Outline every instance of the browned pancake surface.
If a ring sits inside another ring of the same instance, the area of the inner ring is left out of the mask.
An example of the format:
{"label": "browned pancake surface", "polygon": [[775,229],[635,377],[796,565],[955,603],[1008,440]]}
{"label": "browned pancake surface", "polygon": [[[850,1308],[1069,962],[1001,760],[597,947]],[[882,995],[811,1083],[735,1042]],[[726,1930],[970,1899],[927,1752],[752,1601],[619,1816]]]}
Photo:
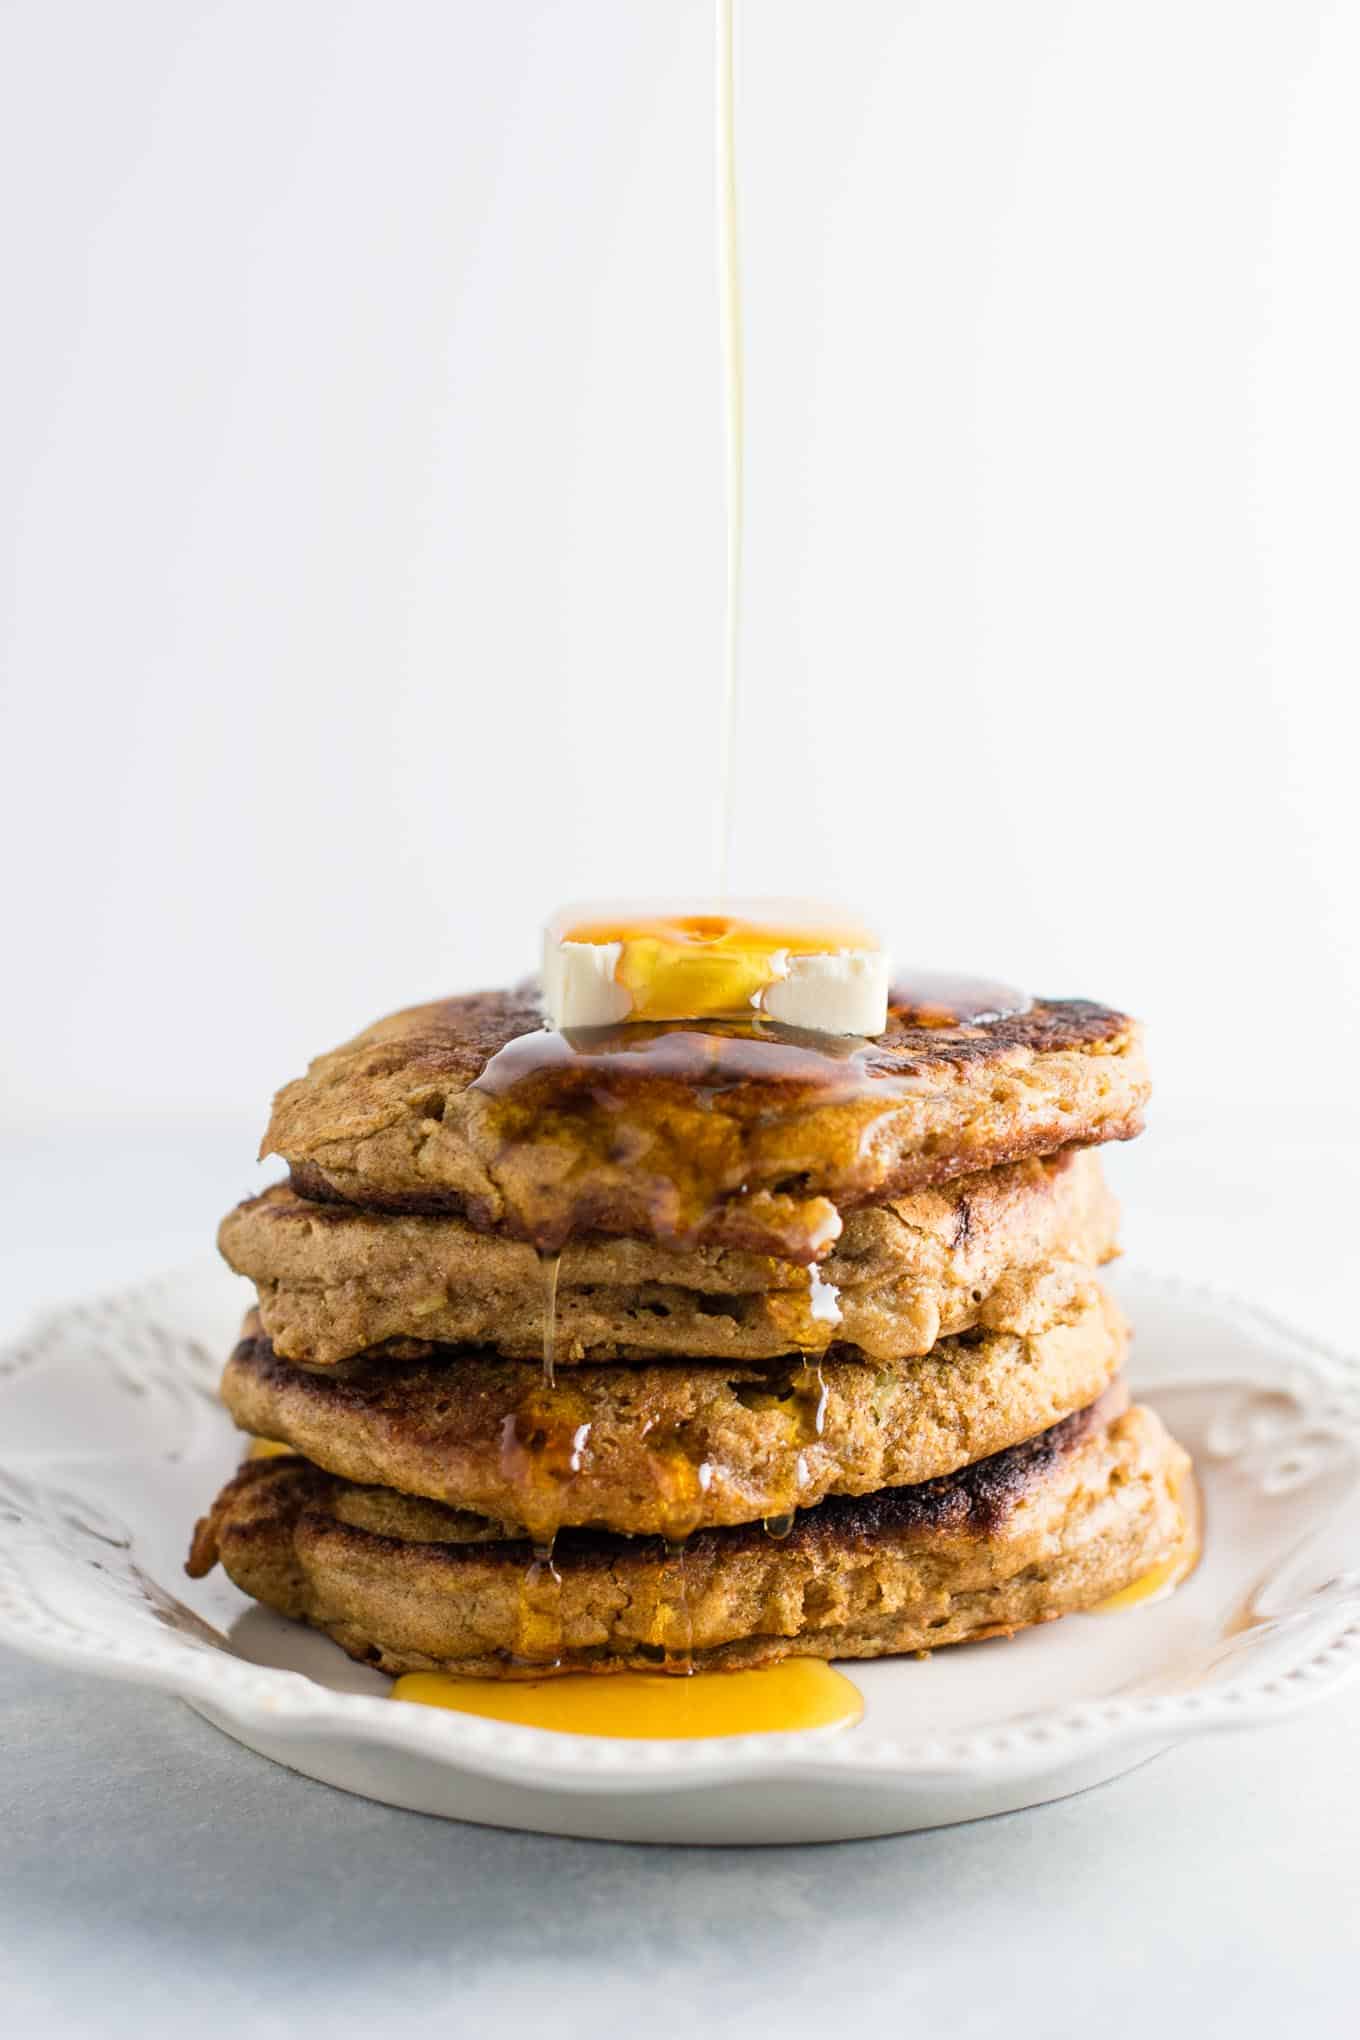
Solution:
{"label": "browned pancake surface", "polygon": [[1178,1496],[1189,1462],[1148,1410],[1123,1408],[1119,1388],[1035,1440],[937,1483],[823,1503],[800,1517],[782,1541],[756,1527],[700,1533],[678,1558],[662,1543],[585,1531],[564,1533],[554,1550],[554,1593],[546,1605],[530,1546],[505,1540],[484,1520],[378,1489],[355,1487],[293,1458],[254,1461],[229,1484],[197,1531],[188,1567],[197,1577],[219,1560],[244,1592],[324,1630],[354,1655],[396,1672],[437,1669],[513,1677],[574,1668],[602,1671],[654,1665],[681,1643],[699,1666],[761,1665],[787,1655],[872,1656],[929,1648],[1031,1624],[1096,1603],[1168,1557],[1182,1533]]}
{"label": "browned pancake surface", "polygon": [[[749,1360],[843,1346],[882,1360],[926,1354],[938,1340],[970,1329],[1041,1330],[1079,1270],[1106,1260],[1116,1247],[1118,1212],[1095,1151],[1069,1150],[1055,1157],[1034,1158],[851,1212],[815,1287],[805,1269],[785,1260],[715,1246],[676,1251],[653,1241],[591,1235],[568,1243],[557,1272],[554,1343],[557,1364],[650,1358]],[[543,1351],[545,1268],[527,1243],[476,1229],[465,1218],[366,1213],[348,1205],[310,1202],[281,1183],[226,1215],[218,1243],[230,1266],[256,1283],[265,1328],[279,1354],[315,1366],[391,1344],[489,1345],[509,1357],[534,1357]]]}
{"label": "browned pancake surface", "polygon": [[225,1370],[222,1396],[242,1430],[289,1445],[330,1472],[525,1526],[541,1540],[565,1525],[601,1525],[632,1534],[686,1535],[699,1527],[743,1523],[810,1506],[824,1497],[920,1483],[1022,1442],[1095,1399],[1117,1375],[1126,1348],[1126,1327],[1115,1306],[1088,1275],[1044,1327],[1026,1334],[979,1331],[941,1342],[929,1356],[886,1362],[831,1356],[739,1365],[594,1365],[573,1370],[549,1388],[538,1365],[467,1349],[415,1360],[369,1360],[311,1372],[278,1357],[251,1324]]}

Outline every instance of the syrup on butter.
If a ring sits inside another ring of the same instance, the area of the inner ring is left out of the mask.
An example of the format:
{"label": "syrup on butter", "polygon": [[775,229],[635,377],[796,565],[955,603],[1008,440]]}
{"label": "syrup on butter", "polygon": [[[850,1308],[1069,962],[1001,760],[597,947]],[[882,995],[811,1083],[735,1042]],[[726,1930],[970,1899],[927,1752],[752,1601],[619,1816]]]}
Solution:
{"label": "syrup on butter", "polygon": [[675,1022],[758,1015],[812,1032],[866,1037],[881,1033],[887,1022],[891,962],[877,936],[857,918],[824,904],[795,900],[681,901],[600,905],[564,909],[545,929],[542,970],[544,1007],[550,1025],[573,1029],[643,1022]]}

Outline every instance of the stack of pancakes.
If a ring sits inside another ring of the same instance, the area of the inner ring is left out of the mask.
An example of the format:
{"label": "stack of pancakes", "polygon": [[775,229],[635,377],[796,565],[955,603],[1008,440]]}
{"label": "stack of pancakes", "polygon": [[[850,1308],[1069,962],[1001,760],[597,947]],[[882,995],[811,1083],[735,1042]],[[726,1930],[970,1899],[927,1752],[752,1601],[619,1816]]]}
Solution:
{"label": "stack of pancakes", "polygon": [[871,1042],[834,1042],[752,1021],[551,1033],[528,989],[447,1000],[394,1015],[320,1060],[278,1095],[263,1150],[284,1156],[290,1177],[226,1217],[220,1248],[259,1293],[222,1385],[235,1421],[282,1452],[249,1458],[196,1530],[190,1572],[221,1563],[243,1590],[392,1673],[431,1669],[510,1677],[547,1671],[756,1666],[790,1655],[867,1658],[1001,1633],[1095,1604],[1166,1562],[1181,1541],[1185,1455],[1121,1382],[1128,1328],[1093,1272],[1116,1251],[1117,1216],[1096,1148],[1139,1132],[1148,1084],[1136,1025],[1086,1001],[1033,1002],[1006,1013],[961,999],[946,1009],[895,993],[886,1033]]}

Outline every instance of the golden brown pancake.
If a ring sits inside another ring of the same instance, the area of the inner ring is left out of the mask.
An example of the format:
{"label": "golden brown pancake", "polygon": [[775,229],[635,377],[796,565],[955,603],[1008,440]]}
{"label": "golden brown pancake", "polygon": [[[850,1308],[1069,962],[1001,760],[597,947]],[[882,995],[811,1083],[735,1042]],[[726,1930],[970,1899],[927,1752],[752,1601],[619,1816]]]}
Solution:
{"label": "golden brown pancake", "polygon": [[354,1486],[292,1457],[252,1461],[229,1483],[197,1530],[187,1569],[198,1577],[219,1561],[246,1594],[328,1633],[349,1653],[393,1673],[432,1669],[511,1678],[573,1668],[601,1672],[654,1666],[670,1653],[716,1669],[756,1666],[790,1655],[869,1658],[1004,1633],[1094,1604],[1144,1574],[1175,1550],[1182,1527],[1177,1495],[1189,1462],[1150,1411],[1127,1407],[1117,1386],[1096,1404],[1033,1440],[940,1481],[824,1503],[800,1516],[782,1541],[755,1527],[701,1532],[678,1559],[663,1543],[585,1531],[563,1533],[549,1566],[535,1563],[530,1545],[506,1541],[485,1520],[379,1489]]}
{"label": "golden brown pancake", "polygon": [[[1068,1151],[1052,1158],[1032,1159],[853,1212],[819,1275],[835,1299],[790,1261],[712,1246],[683,1253],[655,1243],[593,1235],[567,1244],[556,1279],[555,1364],[652,1357],[761,1359],[843,1345],[879,1359],[925,1354],[939,1339],[971,1328],[1022,1329],[1040,1326],[1056,1290],[1071,1283],[1070,1264],[1097,1265],[1116,1251],[1118,1212],[1095,1151]],[[376,1214],[304,1200],[282,1183],[236,1207],[221,1223],[218,1245],[232,1269],[256,1282],[265,1329],[280,1355],[322,1366],[389,1342],[489,1345],[509,1357],[535,1357],[543,1345],[546,1273],[532,1246],[478,1230],[462,1218]]]}
{"label": "golden brown pancake", "polygon": [[298,1194],[392,1212],[461,1212],[472,1224],[552,1249],[580,1233],[607,1232],[683,1246],[728,1246],[806,1263],[822,1259],[841,1231],[841,1213],[1016,1160],[1137,1134],[1148,1089],[1139,1028],[1124,1015],[1081,1000],[1044,1000],[994,1020],[956,1020],[897,1003],[884,1033],[869,1043],[807,1034],[761,1022],[625,1027],[564,1035],[543,1030],[533,986],[450,998],[393,1015],[317,1061],[278,1095],[261,1151],[284,1156]]}
{"label": "golden brown pancake", "polygon": [[430,1359],[361,1361],[313,1372],[279,1358],[251,1320],[224,1373],[222,1398],[243,1431],[285,1443],[330,1472],[525,1526],[540,1539],[567,1525],[597,1525],[632,1534],[686,1535],[695,1529],[748,1522],[811,1506],[829,1494],[856,1494],[929,1480],[1031,1437],[1094,1400],[1117,1375],[1126,1349],[1127,1329],[1116,1307],[1087,1274],[1044,1328],[1027,1334],[976,1331],[941,1343],[927,1357],[878,1363],[833,1355],[808,1363],[800,1357],[765,1363],[591,1365],[545,1387],[540,1366],[473,1349],[437,1350]]}

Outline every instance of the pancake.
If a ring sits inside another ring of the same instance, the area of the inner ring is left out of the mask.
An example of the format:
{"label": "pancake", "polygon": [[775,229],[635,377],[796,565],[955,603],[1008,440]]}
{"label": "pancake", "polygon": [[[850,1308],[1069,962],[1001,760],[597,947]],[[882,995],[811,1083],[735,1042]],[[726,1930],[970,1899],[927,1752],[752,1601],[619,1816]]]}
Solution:
{"label": "pancake", "polygon": [[603,1232],[685,1246],[733,1247],[807,1264],[822,1258],[840,1233],[842,1212],[1031,1156],[1133,1136],[1140,1130],[1148,1085],[1138,1026],[1124,1015],[1081,1000],[1046,1000],[994,1019],[958,1020],[898,1002],[882,1035],[869,1042],[800,1033],[764,1022],[626,1026],[564,1035],[544,1030],[533,985],[436,1001],[392,1015],[320,1059],[278,1094],[261,1152],[281,1154],[299,1195],[394,1212],[460,1212],[473,1224],[552,1250],[580,1233]]}
{"label": "pancake", "polygon": [[[669,1355],[691,1359],[765,1359],[838,1345],[881,1360],[925,1354],[942,1338],[973,1327],[1022,1330],[1039,1323],[1055,1284],[1070,1283],[1068,1264],[1096,1265],[1116,1250],[1118,1210],[1094,1151],[1068,1151],[1056,1157],[1025,1161],[852,1213],[819,1274],[837,1292],[838,1308],[795,1263],[732,1249],[701,1247],[684,1254],[655,1243],[593,1235],[567,1244],[557,1274],[554,1344],[557,1365]],[[222,1222],[217,1243],[232,1269],[256,1282],[265,1331],[281,1356],[322,1366],[392,1341],[487,1345],[510,1357],[529,1358],[542,1352],[546,1278],[537,1253],[526,1243],[479,1231],[461,1217],[379,1215],[303,1199],[283,1183],[237,1206]]]}
{"label": "pancake", "polygon": [[685,1535],[698,1528],[751,1522],[815,1504],[828,1494],[854,1494],[931,1479],[1031,1437],[1095,1399],[1117,1375],[1126,1350],[1127,1330],[1115,1306],[1088,1275],[1046,1329],[1028,1334],[974,1332],[942,1343],[926,1358],[871,1363],[832,1356],[727,1366],[710,1363],[589,1366],[547,1388],[539,1366],[479,1351],[438,1349],[430,1359],[363,1361],[317,1373],[279,1358],[251,1320],[224,1373],[222,1399],[243,1431],[289,1445],[324,1469],[356,1482],[388,1487],[525,1527],[541,1540],[565,1525],[599,1525],[630,1534]]}
{"label": "pancake", "polygon": [[294,1457],[252,1461],[229,1483],[197,1530],[187,1569],[199,1577],[219,1561],[243,1592],[324,1631],[352,1655],[393,1674],[430,1669],[490,1676],[542,1676],[546,1670],[646,1670],[677,1651],[701,1668],[755,1667],[788,1656],[875,1657],[1005,1633],[1095,1604],[1150,1570],[1175,1549],[1183,1526],[1177,1495],[1189,1462],[1149,1410],[1128,1407],[1118,1386],[1094,1405],[1032,1441],[936,1483],[829,1501],[801,1515],[782,1541],[752,1527],[702,1532],[676,1557],[663,1543],[582,1531],[559,1537],[551,1569],[477,1517],[343,1482]]}

